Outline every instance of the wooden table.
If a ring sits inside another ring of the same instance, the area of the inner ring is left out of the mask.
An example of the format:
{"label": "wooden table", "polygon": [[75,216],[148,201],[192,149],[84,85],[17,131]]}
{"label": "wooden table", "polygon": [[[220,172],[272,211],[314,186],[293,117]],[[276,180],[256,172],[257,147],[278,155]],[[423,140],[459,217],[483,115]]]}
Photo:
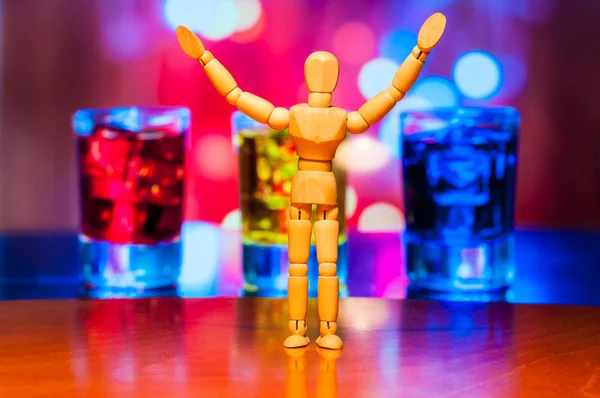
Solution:
{"label": "wooden table", "polygon": [[[552,397],[600,397],[600,307],[496,304],[350,298],[341,302],[340,332],[346,345],[338,359],[333,351],[318,351],[313,343],[308,349],[287,352],[282,346],[287,324],[287,304],[285,300],[248,298],[228,299],[160,299],[20,301],[0,302],[0,396],[13,398],[42,396],[61,397],[286,397],[514,397],[529,396]],[[317,332],[316,301],[310,300],[309,332],[313,342]]]}

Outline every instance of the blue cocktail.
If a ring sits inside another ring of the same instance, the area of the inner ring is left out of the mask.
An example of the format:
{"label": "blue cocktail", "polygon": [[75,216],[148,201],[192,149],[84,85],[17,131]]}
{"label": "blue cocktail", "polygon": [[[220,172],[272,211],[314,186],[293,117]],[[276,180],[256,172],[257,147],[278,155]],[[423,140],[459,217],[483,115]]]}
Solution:
{"label": "blue cocktail", "polygon": [[467,108],[407,112],[401,115],[404,189],[407,226],[405,236],[408,275],[411,289],[447,292],[461,291],[486,292],[505,289],[511,282],[513,273],[512,250],[512,239],[517,151],[517,136],[520,117],[518,112],[511,108]]}

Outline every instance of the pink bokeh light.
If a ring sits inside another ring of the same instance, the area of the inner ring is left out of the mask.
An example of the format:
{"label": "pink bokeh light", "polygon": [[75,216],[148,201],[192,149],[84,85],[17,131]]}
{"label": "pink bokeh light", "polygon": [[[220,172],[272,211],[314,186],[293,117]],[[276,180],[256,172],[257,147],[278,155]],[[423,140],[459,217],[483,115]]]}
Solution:
{"label": "pink bokeh light", "polygon": [[333,36],[333,48],[336,55],[340,60],[351,64],[355,64],[359,65],[367,61],[373,57],[375,49],[375,37],[371,28],[364,23],[354,22],[350,22],[343,25],[336,30]]}

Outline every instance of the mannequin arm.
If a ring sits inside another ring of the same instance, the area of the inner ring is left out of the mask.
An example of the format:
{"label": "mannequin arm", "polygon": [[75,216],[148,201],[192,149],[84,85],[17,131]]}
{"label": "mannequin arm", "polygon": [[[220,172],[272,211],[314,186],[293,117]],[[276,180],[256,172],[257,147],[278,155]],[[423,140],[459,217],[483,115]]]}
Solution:
{"label": "mannequin arm", "polygon": [[250,93],[242,91],[238,86],[235,80],[227,69],[216,59],[210,51],[205,50],[204,46],[200,39],[192,32],[187,28],[179,26],[176,31],[179,44],[187,55],[199,61],[210,81],[220,95],[224,96],[228,103],[236,106],[239,110],[260,123],[268,124],[272,129],[283,130],[287,128],[289,124],[289,112],[286,108],[277,107],[262,98]]}
{"label": "mannequin arm", "polygon": [[442,14],[438,13],[428,18],[422,27],[419,33],[417,46],[414,47],[411,53],[404,61],[397,71],[390,86],[385,90],[381,92],[361,106],[358,111],[350,112],[347,117],[347,128],[350,133],[357,134],[361,134],[368,130],[369,127],[378,122],[392,110],[396,103],[402,100],[406,94],[414,84],[422,70],[425,61],[430,51],[439,41],[444,31],[446,19]]}

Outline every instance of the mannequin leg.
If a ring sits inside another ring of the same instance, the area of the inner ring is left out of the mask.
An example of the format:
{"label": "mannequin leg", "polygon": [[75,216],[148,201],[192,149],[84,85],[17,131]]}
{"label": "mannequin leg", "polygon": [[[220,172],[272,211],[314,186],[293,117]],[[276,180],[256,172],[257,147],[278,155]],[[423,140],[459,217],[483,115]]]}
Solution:
{"label": "mannequin leg", "polygon": [[312,211],[311,205],[307,204],[296,204],[292,203],[290,210],[290,219],[287,224],[288,236],[288,255],[290,263],[289,269],[288,286],[289,323],[288,326],[291,335],[287,337],[284,343],[284,347],[291,348],[302,347],[308,345],[310,341],[306,334],[307,327],[306,323],[306,319],[308,299],[308,267],[307,265],[310,254],[310,243],[311,239],[312,225],[310,220]]}
{"label": "mannequin leg", "polygon": [[336,335],[337,331],[337,322],[339,303],[339,283],[337,275],[338,245],[339,228],[338,217],[338,210],[337,206],[324,206],[318,205],[317,212],[318,221],[315,222],[315,233],[319,266],[318,297],[318,309],[320,320],[320,335],[316,342],[320,347],[332,349],[341,349],[343,345],[341,338]]}

